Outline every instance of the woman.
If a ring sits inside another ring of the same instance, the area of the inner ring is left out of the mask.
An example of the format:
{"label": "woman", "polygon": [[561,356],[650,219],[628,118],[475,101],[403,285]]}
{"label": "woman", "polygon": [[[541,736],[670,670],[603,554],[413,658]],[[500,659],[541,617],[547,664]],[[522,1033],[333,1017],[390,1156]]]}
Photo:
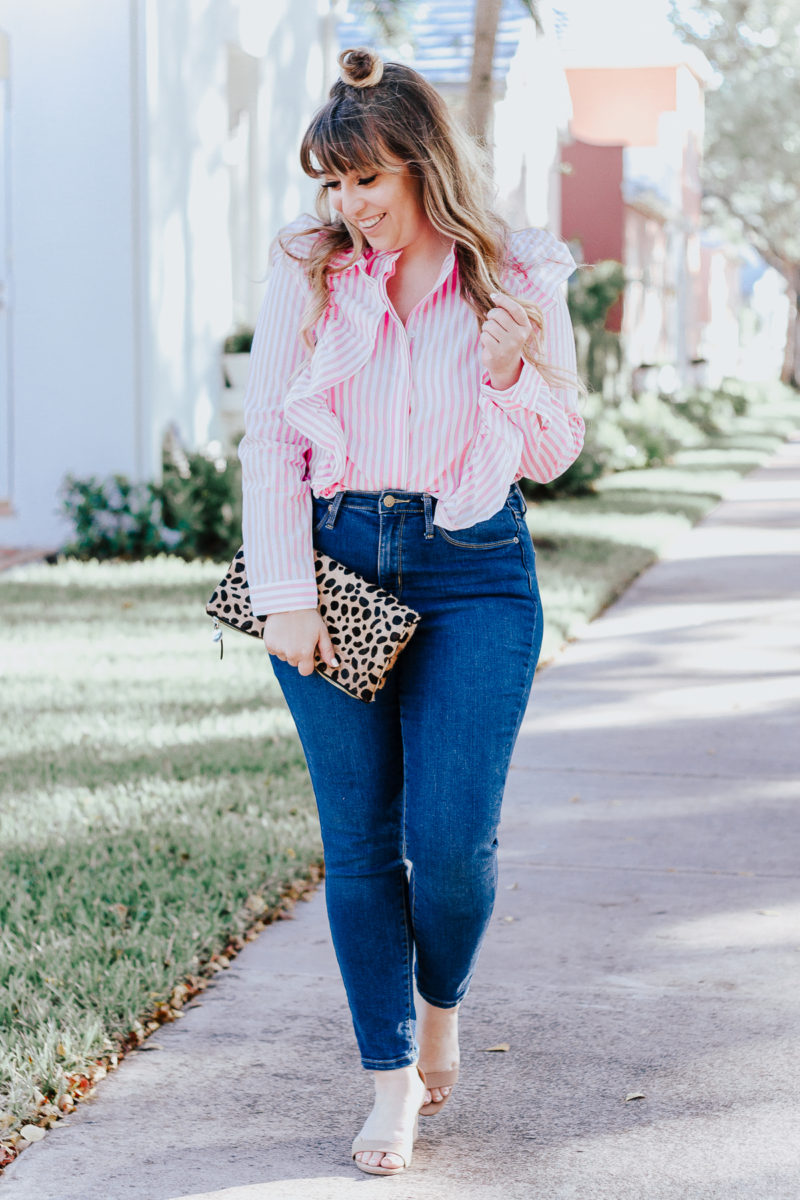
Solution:
{"label": "woman", "polygon": [[[245,552],[253,611],[267,617],[263,639],[302,740],[319,810],[326,863],[326,905],[363,1065],[375,1079],[375,1104],[351,1150],[358,1167],[371,1174],[396,1174],[410,1164],[418,1114],[434,1115],[447,1103],[458,1075],[458,1009],[470,984],[495,897],[497,833],[503,788],[541,646],[541,611],[519,477],[547,482],[567,468],[582,448],[572,331],[560,285],[575,267],[566,247],[539,229],[512,235],[487,205],[487,177],[476,149],[453,123],[441,98],[417,72],[359,49],[340,55],[341,76],[303,138],[301,160],[306,173],[319,180],[318,221],[304,218],[281,233],[254,341],[242,444]],[[373,704],[356,701],[314,674],[314,654],[336,666],[333,648],[317,607],[313,546],[381,585],[421,614],[421,622]]]}

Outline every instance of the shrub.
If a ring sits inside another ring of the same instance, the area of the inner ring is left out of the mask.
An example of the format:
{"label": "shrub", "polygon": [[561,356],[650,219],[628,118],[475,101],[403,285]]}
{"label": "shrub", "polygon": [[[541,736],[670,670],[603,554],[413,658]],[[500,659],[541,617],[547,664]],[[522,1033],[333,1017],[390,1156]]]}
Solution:
{"label": "shrub", "polygon": [[62,511],[73,524],[75,536],[64,548],[65,554],[82,559],[100,558],[140,559],[151,555],[174,552],[183,536],[165,523],[161,501],[148,484],[133,484],[124,475],[116,474],[103,480],[93,477],[82,480],[70,474],[65,477],[61,490]]}
{"label": "shrub", "polygon": [[568,306],[575,333],[578,370],[592,392],[614,392],[623,367],[623,357],[619,335],[606,329],[606,321],[610,310],[625,288],[625,276],[622,264],[614,260],[605,260],[581,268],[570,281],[568,292]]}
{"label": "shrub", "polygon": [[104,480],[93,477],[82,480],[68,474],[61,488],[62,510],[74,527],[74,538],[63,548],[66,555],[83,559],[140,559],[166,552],[186,559],[209,558],[220,560],[232,556],[241,543],[241,488],[238,458],[209,457],[201,453],[165,456],[161,483],[131,483],[124,475],[116,474]]}
{"label": "shrub", "polygon": [[582,407],[586,428],[584,448],[577,461],[563,474],[546,486],[523,480],[521,485],[526,495],[536,500],[589,492],[597,479],[612,472],[667,464],[678,449],[691,448],[702,443],[706,437],[729,430],[736,417],[744,414],[751,399],[747,393],[727,385],[716,392],[706,389],[680,395],[674,399],[647,393],[626,397],[618,402],[610,402],[595,392],[590,394]]}
{"label": "shrub", "polygon": [[152,489],[162,502],[165,520],[182,536],[178,551],[184,558],[211,558],[218,560],[232,557],[241,544],[241,475],[238,457],[208,457],[200,453],[191,453],[176,461],[169,457],[165,459],[161,483]]}
{"label": "shrub", "polygon": [[627,439],[640,450],[641,460],[631,465],[642,466],[658,466],[666,464],[677,450],[698,445],[704,438],[696,424],[691,421],[685,411],[678,409],[672,401],[651,393],[642,393],[635,397],[627,397],[621,402],[617,411],[619,424]]}
{"label": "shrub", "polygon": [[539,484],[529,480],[521,481],[522,490],[528,497],[536,500],[554,498],[558,495],[581,494],[591,491],[592,484],[602,476],[612,472],[646,465],[646,458],[642,450],[626,434],[622,426],[616,406],[610,406],[600,395],[592,394],[585,399],[582,414],[587,425],[583,450],[577,460],[560,477],[548,484]]}

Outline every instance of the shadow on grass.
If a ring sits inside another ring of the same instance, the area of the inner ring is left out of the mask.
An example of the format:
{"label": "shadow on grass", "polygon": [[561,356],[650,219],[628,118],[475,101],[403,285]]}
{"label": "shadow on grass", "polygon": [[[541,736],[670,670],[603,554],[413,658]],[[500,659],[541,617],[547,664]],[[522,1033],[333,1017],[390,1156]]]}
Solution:
{"label": "shadow on grass", "polygon": [[293,735],[256,740],[252,736],[206,739],[199,743],[161,744],[151,749],[129,748],[116,744],[62,748],[54,756],[34,759],[27,753],[4,756],[5,770],[18,779],[16,799],[27,793],[40,793],[42,788],[73,787],[95,790],[154,779],[181,782],[263,774],[273,779],[284,778],[294,773],[305,776],[305,765],[299,743]]}

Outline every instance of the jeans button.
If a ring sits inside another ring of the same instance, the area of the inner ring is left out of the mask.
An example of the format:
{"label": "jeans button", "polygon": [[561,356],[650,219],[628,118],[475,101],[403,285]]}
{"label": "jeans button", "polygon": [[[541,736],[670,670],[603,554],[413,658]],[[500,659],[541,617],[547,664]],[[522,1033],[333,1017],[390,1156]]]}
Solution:
{"label": "jeans button", "polygon": [[384,504],[387,508],[391,508],[395,505],[396,501],[394,495],[388,495],[384,497]]}

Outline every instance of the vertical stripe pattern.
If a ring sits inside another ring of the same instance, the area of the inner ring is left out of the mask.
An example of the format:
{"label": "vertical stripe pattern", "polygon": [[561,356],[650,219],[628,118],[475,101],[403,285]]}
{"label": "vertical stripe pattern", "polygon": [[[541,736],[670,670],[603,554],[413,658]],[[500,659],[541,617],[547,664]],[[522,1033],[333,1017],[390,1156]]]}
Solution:
{"label": "vertical stripe pattern", "polygon": [[[272,255],[272,269],[256,327],[244,404],[245,434],[239,446],[243,480],[243,532],[252,605],[259,615],[316,606],[311,523],[311,495],[330,496],[343,489],[376,491],[389,488],[430,493],[438,499],[434,522],[446,529],[463,528],[493,515],[503,504],[511,483],[523,476],[545,483],[560,475],[579,455],[585,433],[574,386],[551,387],[534,367],[525,362],[518,383],[505,391],[494,390],[481,366],[478,322],[461,295],[454,246],[450,248],[435,286],[410,314],[404,328],[385,292],[399,254],[366,252],[356,263],[333,275],[329,309],[317,325],[315,353],[309,357],[297,334],[310,293],[302,267],[275,245]],[[545,327],[543,358],[552,367],[574,377],[576,346],[562,285],[576,267],[568,249],[548,232],[532,229],[513,234],[503,287],[508,294],[533,301],[543,312]],[[284,232],[303,232],[303,220]]]}

